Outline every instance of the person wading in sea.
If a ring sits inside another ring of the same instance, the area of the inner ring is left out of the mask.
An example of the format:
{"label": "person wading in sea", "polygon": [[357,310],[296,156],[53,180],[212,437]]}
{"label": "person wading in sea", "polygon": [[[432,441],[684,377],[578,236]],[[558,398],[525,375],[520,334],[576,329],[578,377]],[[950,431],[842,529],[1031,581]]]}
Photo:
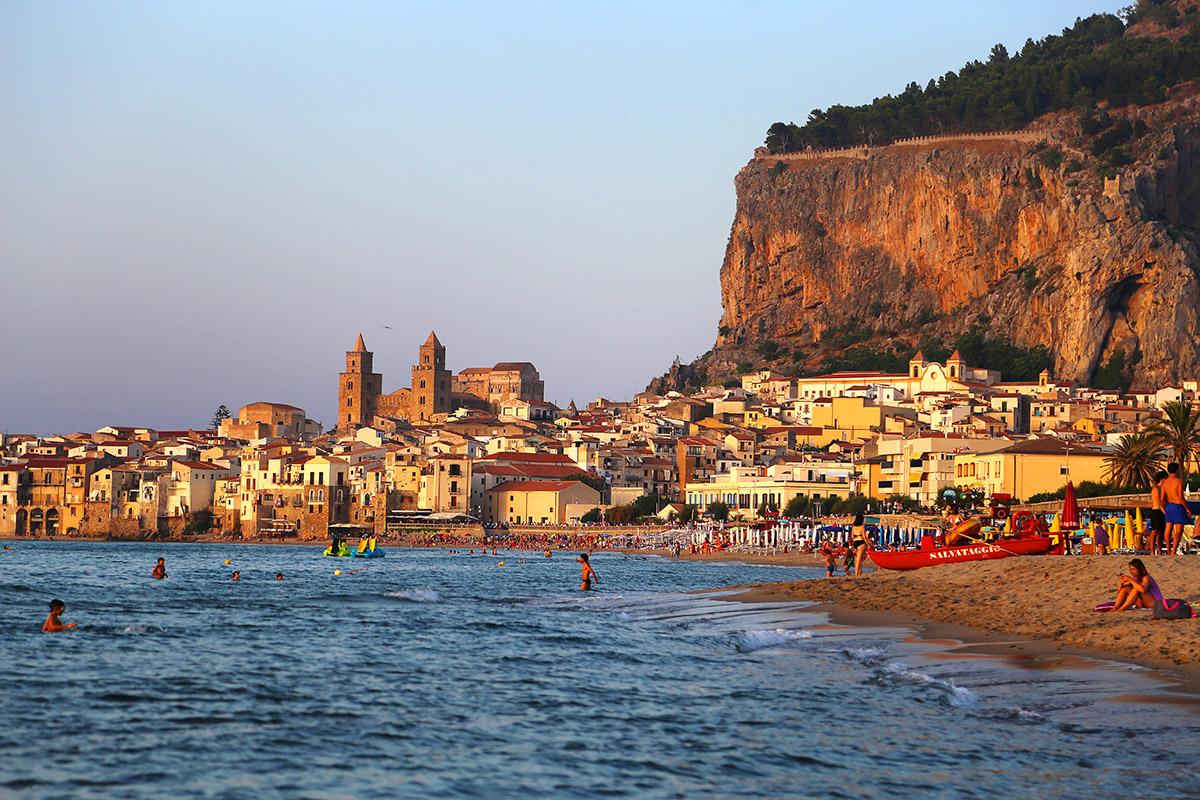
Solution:
{"label": "person wading in sea", "polygon": [[164,558],[160,557],[157,563],[152,570],[152,576],[156,579],[163,579],[167,577]]}
{"label": "person wading in sea", "polygon": [[62,624],[60,617],[66,608],[65,603],[59,599],[54,599],[49,603],[50,611],[42,629],[43,632],[56,632],[70,629],[76,627],[78,623]]}
{"label": "person wading in sea", "polygon": [[598,583],[598,578],[595,573],[589,562],[589,556],[586,554],[582,554],[575,560],[582,564],[581,586],[580,591],[591,591],[593,583]]}

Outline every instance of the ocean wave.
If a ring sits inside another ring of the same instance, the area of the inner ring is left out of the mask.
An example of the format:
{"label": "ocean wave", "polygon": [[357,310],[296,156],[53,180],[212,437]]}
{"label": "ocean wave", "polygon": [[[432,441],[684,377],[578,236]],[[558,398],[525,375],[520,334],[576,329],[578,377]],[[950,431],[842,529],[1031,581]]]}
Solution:
{"label": "ocean wave", "polygon": [[751,630],[738,633],[735,637],[735,647],[739,652],[748,653],[767,648],[785,645],[798,640],[810,639],[813,635],[812,631],[789,629],[775,629],[771,630]]}
{"label": "ocean wave", "polygon": [[901,662],[891,662],[883,670],[884,682],[895,684],[917,684],[926,685],[938,691],[941,702],[954,707],[961,708],[975,704],[978,700],[978,695],[969,689],[957,686],[951,682],[937,679],[927,674],[909,668]]}
{"label": "ocean wave", "polygon": [[435,590],[427,588],[421,589],[401,590],[393,592],[387,592],[384,596],[406,601],[420,603],[437,603],[442,601],[439,595]]}

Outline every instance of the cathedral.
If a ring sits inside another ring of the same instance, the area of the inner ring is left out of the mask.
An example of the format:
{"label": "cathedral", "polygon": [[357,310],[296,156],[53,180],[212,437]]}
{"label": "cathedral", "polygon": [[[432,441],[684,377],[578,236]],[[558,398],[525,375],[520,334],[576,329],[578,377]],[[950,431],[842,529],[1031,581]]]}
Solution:
{"label": "cathedral", "polygon": [[512,398],[541,403],[544,395],[544,384],[533,365],[527,362],[503,362],[491,368],[469,368],[453,378],[445,363],[445,349],[433,331],[419,349],[417,363],[411,368],[411,386],[386,394],[382,394],[382,374],[373,372],[373,353],[367,350],[361,332],[352,351],[346,352],[346,371],[339,375],[338,429],[349,430],[371,424],[376,416],[406,419],[413,423],[432,422],[437,414],[447,414],[460,407],[470,407],[497,412],[500,404]]}

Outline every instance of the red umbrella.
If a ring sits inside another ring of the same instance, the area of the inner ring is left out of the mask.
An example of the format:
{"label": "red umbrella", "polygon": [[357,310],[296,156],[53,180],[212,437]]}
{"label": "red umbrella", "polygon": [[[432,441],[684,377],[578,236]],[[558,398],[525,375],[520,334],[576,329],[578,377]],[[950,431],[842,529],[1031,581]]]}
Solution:
{"label": "red umbrella", "polygon": [[1064,505],[1060,524],[1064,531],[1076,530],[1080,525],[1079,510],[1074,487],[1072,482],[1068,481],[1065,488]]}

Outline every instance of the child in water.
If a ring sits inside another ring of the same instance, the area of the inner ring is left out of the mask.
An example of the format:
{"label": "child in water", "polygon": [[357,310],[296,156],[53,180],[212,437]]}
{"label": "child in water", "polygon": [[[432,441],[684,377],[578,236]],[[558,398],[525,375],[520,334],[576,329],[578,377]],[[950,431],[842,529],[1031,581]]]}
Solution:
{"label": "child in water", "polygon": [[163,579],[167,577],[167,573],[165,567],[165,563],[164,559],[160,557],[157,563],[152,570],[152,576],[156,579]]}
{"label": "child in water", "polygon": [[582,564],[582,576],[581,591],[591,591],[593,582],[598,583],[598,578],[589,563],[589,556],[586,554],[582,554],[575,560]]}
{"label": "child in water", "polygon": [[43,632],[56,632],[70,629],[76,627],[78,623],[62,624],[60,617],[65,610],[65,603],[59,599],[54,599],[49,603],[50,611],[42,629]]}

